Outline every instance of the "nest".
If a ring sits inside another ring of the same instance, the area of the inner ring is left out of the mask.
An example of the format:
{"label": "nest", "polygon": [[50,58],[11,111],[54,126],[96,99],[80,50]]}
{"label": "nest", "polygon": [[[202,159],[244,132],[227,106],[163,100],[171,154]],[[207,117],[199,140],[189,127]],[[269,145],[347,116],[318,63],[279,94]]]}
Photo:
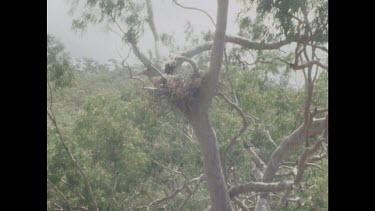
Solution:
{"label": "nest", "polygon": [[172,105],[177,108],[184,113],[191,111],[192,106],[196,103],[199,95],[199,91],[203,81],[205,77],[203,73],[200,73],[196,75],[187,74],[189,75],[184,75],[180,74],[176,75],[164,75],[164,77],[161,77],[154,81],[155,92],[153,92],[154,102],[160,103],[161,102],[165,102],[170,105]]}

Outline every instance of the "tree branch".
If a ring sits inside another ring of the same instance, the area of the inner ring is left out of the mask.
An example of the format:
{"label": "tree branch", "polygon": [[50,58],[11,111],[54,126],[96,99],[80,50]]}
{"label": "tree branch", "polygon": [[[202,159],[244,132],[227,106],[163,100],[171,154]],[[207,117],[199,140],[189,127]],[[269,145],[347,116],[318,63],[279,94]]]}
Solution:
{"label": "tree branch", "polygon": [[148,60],[146,56],[145,57],[143,53],[141,53],[138,47],[135,42],[131,42],[130,44],[131,44],[133,51],[133,52],[136,56],[144,65],[147,69],[145,73],[149,78],[155,77],[156,76],[160,76],[164,78],[163,74],[161,72],[158,68],[154,66],[150,60]]}
{"label": "tree branch", "polygon": [[242,127],[236,135],[232,138],[228,144],[224,149],[224,154],[226,154],[230,148],[238,139],[245,131],[249,125],[249,123],[246,118],[245,114],[242,108],[241,108],[236,104],[229,100],[223,93],[219,92],[218,95],[226,101],[232,107],[238,112],[242,119],[243,126]]}
{"label": "tree branch", "polygon": [[238,100],[237,95],[234,88],[229,72],[229,63],[227,54],[226,49],[225,47],[224,49],[224,54],[225,68],[228,78],[228,79],[230,86],[233,96],[234,99],[236,104],[238,104]]}
{"label": "tree branch", "polygon": [[148,21],[151,31],[152,31],[155,43],[155,49],[156,61],[156,65],[160,70],[160,61],[161,61],[159,49],[160,47],[160,38],[157,32],[157,30],[155,24],[154,18],[153,9],[152,5],[151,0],[146,0],[148,17]]}
{"label": "tree branch", "polygon": [[68,200],[64,194],[60,191],[54,183],[52,183],[47,177],[47,181],[54,190],[55,192],[59,194],[64,201],[65,201],[68,206],[71,211],[72,209],[72,208]]}
{"label": "tree branch", "polygon": [[306,162],[312,163],[316,162],[328,157],[328,154],[324,153],[326,154],[314,156],[307,160],[309,161]]}
{"label": "tree branch", "polygon": [[210,20],[215,27],[216,27],[216,25],[212,17],[205,11],[201,9],[193,7],[190,7],[184,6],[177,2],[177,0],[173,0],[174,3],[184,9],[196,10],[201,12],[205,14]]}
{"label": "tree branch", "polygon": [[250,211],[250,210],[244,203],[240,201],[241,200],[236,197],[233,197],[232,199],[236,205],[237,204],[242,210],[243,211]]}
{"label": "tree branch", "polygon": [[260,50],[271,50],[278,49],[283,46],[291,43],[293,41],[290,39],[286,39],[276,43],[271,43],[255,42],[251,41],[246,38],[238,36],[226,36],[226,42],[227,42],[239,45],[247,49]]}
{"label": "tree branch", "polygon": [[[284,40],[279,42],[273,43],[265,43],[253,42],[245,38],[237,36],[232,36],[226,35],[225,42],[227,42],[239,45],[247,49],[260,50],[273,50],[278,49],[283,46],[291,43],[293,41],[286,39]],[[210,42],[208,42],[193,48],[185,51],[180,54],[187,57],[192,57],[201,53],[205,51],[211,50],[213,43],[211,40]]]}
{"label": "tree branch", "polygon": [[228,192],[231,198],[243,193],[254,192],[281,192],[283,191],[293,183],[292,181],[281,181],[283,182],[272,183],[256,182],[252,182],[230,188]]}
{"label": "tree branch", "polygon": [[167,169],[167,170],[177,174],[182,175],[182,173],[180,172],[167,167],[164,165],[153,159],[146,155],[146,157],[155,163],[164,168]]}
{"label": "tree branch", "polygon": [[294,70],[300,70],[313,65],[316,65],[326,70],[328,70],[328,66],[323,64],[320,62],[316,60],[311,60],[313,61],[309,61],[304,64],[299,65],[293,64],[291,64],[291,68]]}
{"label": "tree branch", "polygon": [[[143,64],[147,69],[145,73],[149,78],[155,77],[156,76],[160,76],[164,78],[164,77],[158,67],[155,67],[152,63],[140,50],[137,45],[135,40],[127,40],[126,42],[130,44],[134,54]],[[126,35],[126,33],[122,28],[113,15],[111,15],[112,20],[123,34],[124,35]]]}
{"label": "tree branch", "polygon": [[214,36],[214,40],[212,45],[209,68],[208,72],[206,76],[206,81],[202,86],[201,93],[199,101],[201,102],[202,110],[208,110],[209,105],[212,99],[215,94],[216,87],[218,82],[220,72],[223,59],[224,46],[225,42],[225,36],[227,25],[228,4],[228,0],[218,0],[217,20],[217,24]]}
{"label": "tree branch", "polygon": [[[300,157],[298,161],[297,168],[297,172],[295,176],[293,184],[297,185],[298,184],[301,182],[306,166],[306,161],[309,155],[310,155],[316,151],[318,151],[317,150],[324,140],[326,135],[325,134],[327,130],[328,129],[324,129],[323,134],[316,143],[312,146],[308,148],[305,148]],[[292,184],[285,192],[283,196],[280,200],[278,204],[278,208],[281,209],[285,204],[290,193],[292,189]]]}
{"label": "tree branch", "polygon": [[227,172],[225,166],[226,160],[226,156],[229,150],[235,143],[241,135],[245,132],[249,125],[249,123],[246,118],[244,111],[236,104],[230,101],[223,93],[219,92],[218,91],[218,95],[226,101],[232,107],[237,111],[242,118],[242,122],[243,124],[241,128],[235,136],[231,139],[222,152],[221,160],[223,171],[225,178],[227,178]]}
{"label": "tree branch", "polygon": [[57,133],[60,141],[68,154],[70,159],[83,178],[84,181],[88,190],[89,195],[92,200],[93,206],[95,211],[99,211],[97,205],[95,198],[93,194],[91,186],[86,175],[83,171],[81,167],[78,162],[79,161],[76,161],[66,144],[65,140],[62,135],[58,126],[55,118],[54,115],[47,111],[47,114],[49,118],[52,122],[55,127]]}
{"label": "tree branch", "polygon": [[[164,201],[174,198],[175,196],[190,184],[193,182],[197,181],[193,192],[195,192],[199,185],[204,179],[204,174],[201,175],[191,180],[190,181],[179,188],[178,188],[169,195],[163,198],[156,200],[152,202],[148,205],[146,206],[147,208],[150,207],[155,206],[163,202]],[[184,203],[180,205],[183,206]],[[191,196],[187,197],[190,198],[190,197]]]}
{"label": "tree branch", "polygon": [[[306,131],[302,124],[301,126],[292,133],[286,137],[274,151],[271,156],[271,158],[268,164],[263,177],[263,182],[271,182],[273,177],[284,159],[289,156],[292,150],[304,143],[306,135]],[[322,132],[325,128],[326,118],[316,119],[312,122],[311,126],[307,132],[309,138],[317,135]]]}
{"label": "tree branch", "polygon": [[189,58],[184,56],[179,56],[175,57],[177,59],[175,60],[179,60],[183,62],[187,62],[192,66],[194,73],[194,75],[197,75],[199,71],[197,66],[195,62]]}
{"label": "tree branch", "polygon": [[202,175],[198,177],[198,179],[196,178],[192,180],[192,181],[188,182],[191,183],[193,181],[195,181],[195,179],[197,179],[196,186],[195,184],[194,188],[184,200],[180,205],[179,207],[175,209],[175,211],[179,211],[195,192],[197,191],[200,184],[203,180],[204,176],[203,173]]}
{"label": "tree branch", "polygon": [[112,209],[114,198],[113,200],[115,192],[117,187],[119,176],[120,178],[120,173],[117,173],[114,183],[114,184],[111,191],[111,198],[110,200],[109,211],[112,211]]}
{"label": "tree branch", "polygon": [[255,164],[258,169],[262,171],[264,171],[266,167],[266,165],[252,148],[245,142],[243,144],[245,149],[248,154],[250,158]]}
{"label": "tree branch", "polygon": [[187,184],[184,185],[177,189],[168,196],[165,197],[154,201],[150,203],[147,207],[150,207],[155,206],[161,203],[166,200],[174,198],[175,196],[187,186]]}

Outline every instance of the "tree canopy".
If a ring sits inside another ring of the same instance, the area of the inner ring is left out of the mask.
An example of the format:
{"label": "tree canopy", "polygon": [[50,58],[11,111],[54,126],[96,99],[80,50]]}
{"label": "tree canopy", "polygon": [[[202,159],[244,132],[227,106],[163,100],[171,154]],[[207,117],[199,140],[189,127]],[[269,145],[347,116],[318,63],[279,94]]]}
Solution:
{"label": "tree canopy", "polygon": [[[72,59],[62,43],[52,35],[47,35],[47,120],[47,210],[254,210],[258,211],[275,210],[328,210],[328,37],[328,6],[326,0],[277,0],[237,1],[242,7],[237,16],[238,32],[235,36],[226,33],[228,6],[228,0],[218,0],[216,20],[198,8],[190,7],[182,1],[171,0],[175,5],[202,13],[213,21],[216,30],[196,35],[192,33],[193,25],[187,25],[185,43],[177,43],[171,35],[158,30],[158,24],[154,18],[154,13],[163,12],[152,9],[158,1],[106,0],[73,1],[73,10],[82,4],[83,10],[76,10],[72,25],[75,30],[84,30],[91,24],[105,24],[110,29],[119,33],[121,38],[141,65],[128,64],[127,58],[103,64],[89,58]],[[154,40],[153,51],[146,54],[139,47],[146,27],[150,27]],[[171,54],[167,57],[160,53],[161,46],[168,46]]]}

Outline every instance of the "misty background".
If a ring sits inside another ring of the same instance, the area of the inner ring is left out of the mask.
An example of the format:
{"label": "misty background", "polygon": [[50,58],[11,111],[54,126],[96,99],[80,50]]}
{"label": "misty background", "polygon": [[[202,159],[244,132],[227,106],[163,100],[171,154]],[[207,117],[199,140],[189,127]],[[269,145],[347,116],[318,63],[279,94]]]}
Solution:
{"label": "misty background", "polygon": [[[89,26],[87,32],[83,34],[75,32],[71,29],[72,21],[75,16],[68,14],[71,7],[72,0],[47,0],[47,32],[55,36],[64,43],[72,58],[86,57],[91,58],[100,62],[105,62],[109,59],[122,60],[118,53],[126,54],[128,49],[117,35],[110,31],[108,31],[104,25],[98,26]],[[183,43],[185,39],[185,35],[184,31],[188,20],[194,28],[194,34],[200,34],[201,32],[214,31],[214,27],[209,18],[204,14],[198,11],[183,9],[176,5],[172,4],[172,0],[160,0],[153,1],[155,21],[157,25],[159,33],[164,33],[173,34],[177,43]],[[186,0],[178,2],[185,6],[196,7],[204,10],[210,14],[216,20],[216,0]],[[231,1],[229,10],[228,27],[228,34],[235,34],[237,30],[236,24],[233,24],[240,8],[236,1]],[[145,52],[153,46],[153,39],[151,31],[145,26],[144,37],[139,44],[140,48]],[[130,64],[136,61],[134,57],[129,60]],[[78,10],[75,14],[79,14]]]}
{"label": "misty background", "polygon": [[[104,24],[100,25],[89,25],[85,33],[75,32],[72,29],[72,21],[80,11],[79,6],[74,15],[69,13],[73,0],[47,0],[47,33],[54,35],[59,40],[63,43],[73,60],[83,57],[90,58],[102,63],[107,63],[109,59],[114,59],[120,61],[127,55],[129,48],[122,42],[120,37],[113,32],[108,30]],[[193,27],[193,35],[197,35],[210,30],[214,32],[214,26],[208,17],[201,12],[194,10],[187,10],[173,4],[172,0],[158,0],[153,2],[155,22],[158,28],[158,34],[165,33],[172,35],[177,43],[181,44],[185,43],[185,31],[188,21]],[[194,7],[201,9],[209,13],[214,20],[216,20],[216,0],[180,0],[179,3],[185,6]],[[237,1],[230,1],[228,15],[227,34],[232,35],[237,34],[238,28],[235,22],[238,13],[241,9]],[[143,36],[138,44],[141,50],[145,53],[154,46],[154,41],[151,30],[145,26]],[[289,82],[292,86],[302,88],[304,80],[302,72],[300,71],[292,74]],[[132,53],[127,61],[131,65],[140,64],[137,58]],[[169,52],[166,47],[162,47],[161,52],[162,56],[168,56]],[[286,46],[281,49],[287,51],[288,47]]]}

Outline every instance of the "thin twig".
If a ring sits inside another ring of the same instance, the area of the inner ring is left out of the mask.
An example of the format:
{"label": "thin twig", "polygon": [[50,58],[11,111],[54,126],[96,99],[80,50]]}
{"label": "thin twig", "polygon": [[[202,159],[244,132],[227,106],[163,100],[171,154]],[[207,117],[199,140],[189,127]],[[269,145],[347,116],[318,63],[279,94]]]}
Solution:
{"label": "thin twig", "polygon": [[200,184],[203,180],[203,175],[201,175],[197,181],[195,186],[194,188],[184,200],[181,204],[176,210],[175,208],[175,211],[179,211],[195,192],[197,191]]}
{"label": "thin twig", "polygon": [[84,181],[88,190],[89,195],[91,198],[93,204],[94,210],[98,211],[98,209],[96,201],[92,191],[92,189],[87,177],[80,165],[75,159],[71,153],[69,149],[66,144],[65,140],[62,135],[58,126],[55,118],[52,112],[52,115],[51,112],[47,111],[47,114],[49,118],[52,122],[55,127],[57,133],[59,137],[59,139],[67,153],[68,153],[69,157],[72,162],[83,178]]}
{"label": "thin twig", "polygon": [[47,177],[47,181],[54,190],[55,192],[59,194],[64,201],[65,201],[68,206],[70,210],[72,210],[71,206],[68,200],[64,194],[60,191],[54,183],[52,183]]}
{"label": "thin twig", "polygon": [[190,7],[184,6],[177,2],[177,0],[173,0],[174,3],[184,9],[196,10],[201,12],[205,14],[211,21],[214,26],[216,27],[216,25],[212,17],[205,11],[201,9],[193,7]]}

